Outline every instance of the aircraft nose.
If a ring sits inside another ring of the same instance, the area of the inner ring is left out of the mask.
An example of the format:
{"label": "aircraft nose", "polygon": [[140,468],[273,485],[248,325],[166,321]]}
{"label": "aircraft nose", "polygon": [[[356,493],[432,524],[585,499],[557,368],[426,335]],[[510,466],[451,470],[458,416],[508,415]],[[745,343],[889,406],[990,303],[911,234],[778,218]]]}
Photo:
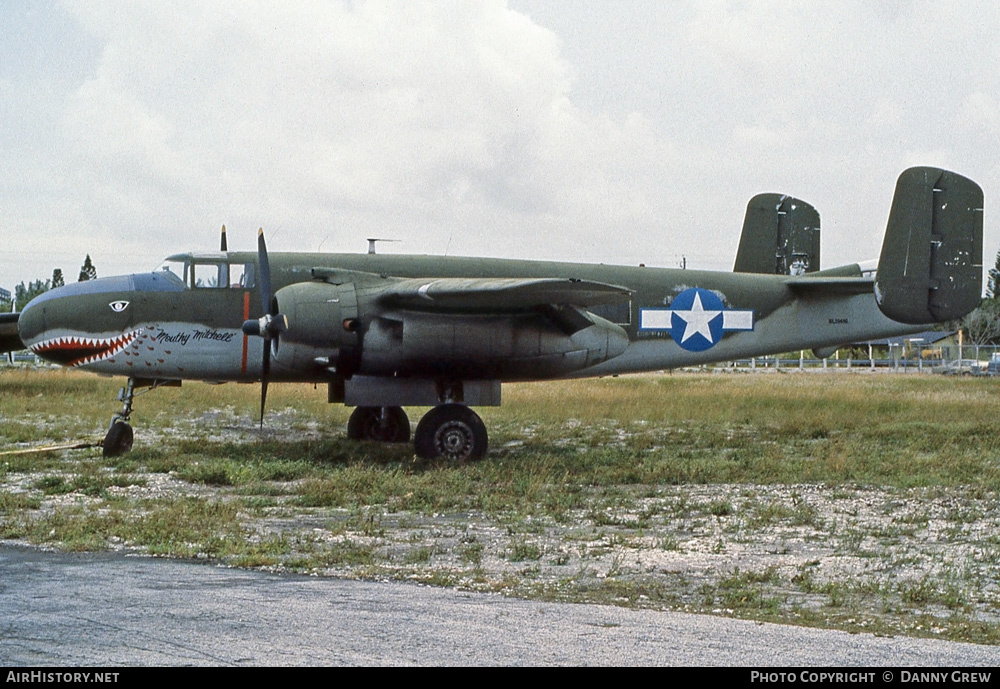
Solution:
{"label": "aircraft nose", "polygon": [[32,300],[22,311],[18,320],[18,330],[23,344],[43,358],[66,366],[85,361],[107,348],[107,344],[129,328],[133,317],[128,308],[132,284],[129,275],[74,283],[48,291]]}
{"label": "aircraft nose", "polygon": [[23,343],[27,343],[36,339],[39,334],[44,331],[44,323],[41,309],[33,309],[34,299],[21,312],[18,317],[18,333]]}

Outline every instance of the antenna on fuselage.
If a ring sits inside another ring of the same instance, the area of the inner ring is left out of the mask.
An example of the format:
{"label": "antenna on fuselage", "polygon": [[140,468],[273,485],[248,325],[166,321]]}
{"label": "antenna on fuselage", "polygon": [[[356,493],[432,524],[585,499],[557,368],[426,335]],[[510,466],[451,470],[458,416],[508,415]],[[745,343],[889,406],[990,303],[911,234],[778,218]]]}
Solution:
{"label": "antenna on fuselage", "polygon": [[221,233],[220,252],[227,252],[228,250],[227,241],[226,228],[224,224],[222,226]]}
{"label": "antenna on fuselage", "polygon": [[398,242],[402,241],[397,239],[375,238],[367,238],[368,246],[367,254],[376,254],[376,242]]}

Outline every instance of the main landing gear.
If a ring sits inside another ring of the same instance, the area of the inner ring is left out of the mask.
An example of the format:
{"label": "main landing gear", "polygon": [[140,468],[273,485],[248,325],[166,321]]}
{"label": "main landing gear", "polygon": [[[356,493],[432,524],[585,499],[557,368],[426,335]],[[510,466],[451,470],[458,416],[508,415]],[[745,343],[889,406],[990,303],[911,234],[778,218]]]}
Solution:
{"label": "main landing gear", "polygon": [[[418,424],[413,438],[416,454],[425,459],[443,459],[456,462],[477,461],[485,455],[488,447],[488,434],[482,419],[470,408],[462,404],[446,403],[433,408],[425,414]],[[373,407],[356,407],[348,421],[348,435],[349,439],[396,443],[404,443],[410,441],[410,422],[405,412],[400,406]],[[129,422],[132,410],[137,384],[135,379],[129,378],[125,387],[118,393],[123,408],[112,417],[109,429],[102,443],[104,457],[114,457],[129,452],[133,447],[134,433]],[[151,390],[163,385],[170,385],[171,381],[140,381],[139,386],[149,385]]]}
{"label": "main landing gear", "polygon": [[[418,423],[414,436],[414,444],[417,455],[425,459],[443,459],[460,462],[480,460],[488,449],[488,434],[484,423],[474,411],[462,404],[449,403],[432,408]],[[409,420],[402,407],[357,407],[351,415],[348,424],[348,435],[349,439],[399,443],[407,442],[410,437]]]}
{"label": "main landing gear", "polygon": [[397,406],[390,407],[357,407],[352,413],[349,420],[347,429],[348,437],[353,440],[367,440],[394,443],[404,443],[410,440],[410,429],[409,420],[403,409]]}
{"label": "main landing gear", "polygon": [[484,423],[476,413],[464,405],[451,403],[432,408],[419,422],[415,434],[414,443],[416,452],[421,458],[430,459],[440,458],[459,462],[480,460],[485,454],[488,446],[488,434]]}

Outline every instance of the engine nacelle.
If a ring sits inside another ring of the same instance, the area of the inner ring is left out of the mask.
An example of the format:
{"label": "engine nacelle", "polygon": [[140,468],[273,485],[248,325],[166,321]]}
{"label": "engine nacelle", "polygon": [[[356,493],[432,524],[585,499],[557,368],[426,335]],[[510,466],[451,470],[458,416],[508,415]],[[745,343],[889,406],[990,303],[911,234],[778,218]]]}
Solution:
{"label": "engine nacelle", "polygon": [[286,377],[328,367],[340,375],[412,376],[470,380],[475,379],[510,380],[557,377],[593,366],[621,354],[628,346],[628,336],[620,326],[575,307],[545,307],[536,312],[479,315],[396,310],[384,311],[377,302],[378,294],[369,292],[360,306],[354,285],[308,282],[289,285],[276,293],[277,309],[289,322],[272,351],[272,361]]}
{"label": "engine nacelle", "polygon": [[331,368],[344,377],[350,377],[357,370],[360,359],[360,331],[362,326],[358,316],[357,295],[352,283],[336,285],[323,282],[301,282],[279,289],[274,298],[277,312],[283,314],[287,320],[287,327],[272,344],[272,361],[280,375],[296,378],[301,374],[304,381],[310,379],[317,369]]}
{"label": "engine nacelle", "polygon": [[359,326],[356,292],[353,284],[334,285],[322,282],[304,282],[290,285],[279,290],[275,295],[278,312],[285,315],[288,321],[288,328],[281,336],[279,349],[285,345],[297,344],[328,351],[356,345]]}
{"label": "engine nacelle", "polygon": [[592,314],[586,314],[587,326],[568,334],[542,313],[473,316],[406,312],[373,320],[365,331],[362,355],[362,372],[375,375],[413,375],[473,379],[513,380],[557,377],[587,368],[619,355],[628,347],[628,336],[622,328]]}

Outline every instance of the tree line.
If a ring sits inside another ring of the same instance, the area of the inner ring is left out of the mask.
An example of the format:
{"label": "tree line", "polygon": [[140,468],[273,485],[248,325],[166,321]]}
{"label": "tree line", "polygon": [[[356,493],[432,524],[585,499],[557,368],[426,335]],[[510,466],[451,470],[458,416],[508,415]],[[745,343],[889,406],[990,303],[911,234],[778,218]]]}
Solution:
{"label": "tree line", "polygon": [[[39,279],[28,283],[22,282],[15,287],[13,299],[0,302],[0,312],[11,312],[14,306],[21,308],[41,294],[51,289],[65,285],[65,279],[61,268],[54,268],[51,279],[43,280]],[[85,281],[97,278],[97,271],[88,253],[78,275],[78,281]]]}
{"label": "tree line", "polygon": [[994,267],[988,270],[988,276],[986,297],[981,303],[979,307],[958,322],[955,327],[965,331],[965,335],[969,344],[984,345],[993,345],[1000,344],[1000,250],[998,250]]}

